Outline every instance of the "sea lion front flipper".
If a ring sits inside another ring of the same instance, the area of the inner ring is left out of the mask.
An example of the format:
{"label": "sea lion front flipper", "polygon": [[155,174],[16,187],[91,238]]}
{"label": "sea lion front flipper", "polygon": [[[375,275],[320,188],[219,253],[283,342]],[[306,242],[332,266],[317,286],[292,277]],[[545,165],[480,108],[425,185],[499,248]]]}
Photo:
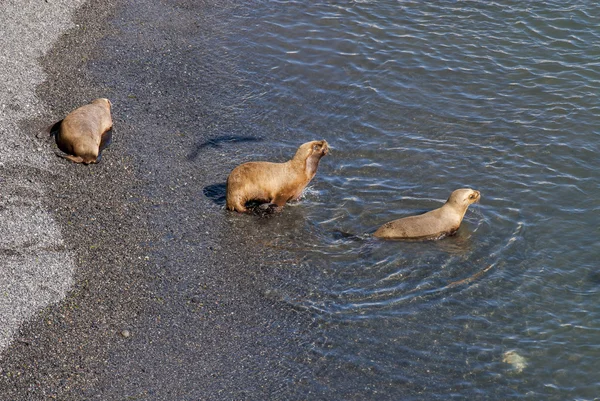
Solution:
{"label": "sea lion front flipper", "polygon": [[273,204],[279,206],[277,207],[282,207],[287,203],[288,199],[288,198],[286,195],[278,194],[274,199],[273,198],[269,204]]}

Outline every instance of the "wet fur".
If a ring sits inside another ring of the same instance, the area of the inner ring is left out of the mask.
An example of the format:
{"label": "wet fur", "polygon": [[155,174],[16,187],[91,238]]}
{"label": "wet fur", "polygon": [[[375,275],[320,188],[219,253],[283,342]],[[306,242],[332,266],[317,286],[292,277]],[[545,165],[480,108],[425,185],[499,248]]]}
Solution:
{"label": "wet fur", "polygon": [[417,216],[412,216],[403,218],[386,223],[379,228],[373,235],[378,238],[401,239],[439,239],[456,233],[461,223],[469,205],[479,200],[480,196],[480,192],[466,188],[456,190],[452,193],[447,201],[442,207]]}
{"label": "wet fur", "polygon": [[226,203],[227,209],[242,212],[248,212],[246,205],[250,201],[274,204],[279,208],[283,207],[288,201],[298,199],[307,185],[315,175],[321,158],[328,153],[329,149],[326,140],[308,142],[300,146],[293,158],[285,163],[257,162],[249,162],[236,167],[230,174],[227,180],[227,188]]}
{"label": "wet fur", "polygon": [[66,153],[63,157],[76,163],[82,163],[86,164],[99,162],[101,151],[110,143],[112,136],[111,102],[108,99],[100,98],[71,112],[61,121],[55,124],[52,128],[55,132],[56,142],[60,150]]}

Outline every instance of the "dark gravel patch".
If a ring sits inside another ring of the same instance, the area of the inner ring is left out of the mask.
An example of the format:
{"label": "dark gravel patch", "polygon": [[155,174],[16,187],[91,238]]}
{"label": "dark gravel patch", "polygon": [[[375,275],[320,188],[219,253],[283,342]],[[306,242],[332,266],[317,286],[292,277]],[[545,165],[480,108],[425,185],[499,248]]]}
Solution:
{"label": "dark gravel patch", "polygon": [[[245,10],[234,3],[173,1],[159,2],[90,0],[75,15],[77,27],[62,37],[42,62],[50,78],[38,88],[38,95],[51,105],[50,114],[22,125],[25,133],[34,135],[78,106],[98,97],[109,97],[113,104],[114,135],[99,165],[81,166],[56,158],[55,170],[43,179],[50,191],[46,204],[60,224],[67,248],[73,253],[77,266],[75,284],[65,301],[47,308],[22,327],[15,342],[4,354],[0,374],[0,395],[7,400],[56,398],[61,400],[108,399],[306,399],[305,383],[313,379],[302,363],[309,347],[312,318],[270,295],[281,272],[290,267],[283,253],[263,246],[276,219],[261,222],[250,216],[239,216],[223,210],[224,182],[229,171],[251,147],[268,148],[269,135],[244,124],[244,109],[230,106],[246,85],[236,72],[235,59],[222,53],[220,46],[234,23],[228,16]],[[48,139],[47,152],[57,147]]]}

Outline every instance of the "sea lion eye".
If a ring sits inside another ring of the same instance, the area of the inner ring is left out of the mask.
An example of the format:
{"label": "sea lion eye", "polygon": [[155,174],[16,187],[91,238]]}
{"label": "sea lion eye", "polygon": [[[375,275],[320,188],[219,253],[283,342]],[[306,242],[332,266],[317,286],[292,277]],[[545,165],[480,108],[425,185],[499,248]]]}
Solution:
{"label": "sea lion eye", "polygon": [[320,149],[320,145],[316,144],[314,145],[313,146],[313,150],[314,150],[316,151]]}

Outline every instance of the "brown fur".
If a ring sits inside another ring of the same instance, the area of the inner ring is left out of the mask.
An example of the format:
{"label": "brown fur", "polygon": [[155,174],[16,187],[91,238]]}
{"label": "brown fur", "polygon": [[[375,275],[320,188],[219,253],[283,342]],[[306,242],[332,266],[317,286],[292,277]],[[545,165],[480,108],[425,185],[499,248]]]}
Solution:
{"label": "brown fur", "polygon": [[458,229],[469,205],[480,200],[480,192],[466,188],[455,190],[450,196],[446,203],[441,207],[421,215],[407,217],[389,222],[380,227],[373,235],[378,238],[401,239],[435,239],[454,234]]}
{"label": "brown fur", "polygon": [[328,153],[329,147],[325,140],[307,142],[301,145],[292,159],[283,163],[259,162],[249,162],[236,167],[230,174],[227,180],[227,192],[226,201],[227,209],[242,212],[247,212],[246,202],[255,201],[275,204],[278,208],[284,206],[286,202],[298,199],[306,186],[315,175],[321,158]]}
{"label": "brown fur", "polygon": [[105,142],[107,133],[112,129],[111,104],[109,100],[104,98],[99,98],[86,105],[78,108],[67,115],[61,123],[56,138],[57,145],[63,152],[68,153],[64,157],[76,163],[97,163],[100,152],[102,143]]}

